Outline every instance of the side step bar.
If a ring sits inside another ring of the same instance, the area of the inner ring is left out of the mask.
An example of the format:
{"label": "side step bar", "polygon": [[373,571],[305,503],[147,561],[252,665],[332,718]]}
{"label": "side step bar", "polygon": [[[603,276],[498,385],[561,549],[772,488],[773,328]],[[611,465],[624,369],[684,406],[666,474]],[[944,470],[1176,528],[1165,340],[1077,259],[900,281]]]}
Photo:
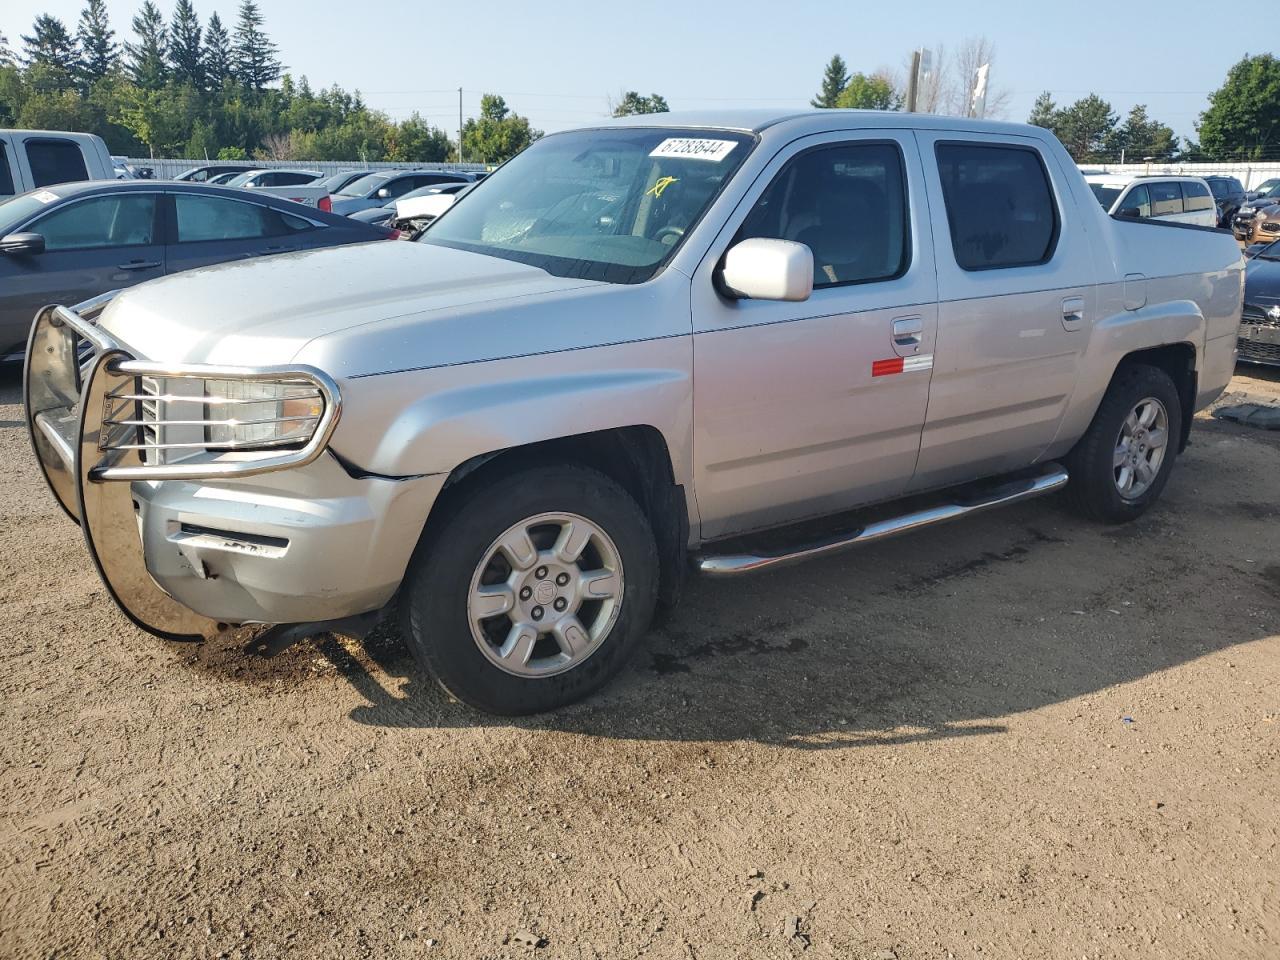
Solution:
{"label": "side step bar", "polygon": [[871,523],[859,529],[840,536],[803,545],[787,551],[714,555],[708,554],[699,556],[696,567],[702,573],[715,576],[723,576],[747,573],[793,564],[809,559],[831,555],[853,547],[885,539],[938,523],[964,517],[993,508],[1052,493],[1065,486],[1068,481],[1068,474],[1064,467],[1056,463],[1047,465],[1042,475],[1005,482],[985,490],[971,498],[965,498]]}

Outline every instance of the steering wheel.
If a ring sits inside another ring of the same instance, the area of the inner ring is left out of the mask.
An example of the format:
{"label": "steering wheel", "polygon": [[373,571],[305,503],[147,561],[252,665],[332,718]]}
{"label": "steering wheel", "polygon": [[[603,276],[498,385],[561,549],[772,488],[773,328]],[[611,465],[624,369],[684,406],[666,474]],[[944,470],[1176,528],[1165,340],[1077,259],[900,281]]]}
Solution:
{"label": "steering wheel", "polygon": [[[673,244],[681,239],[685,232],[684,228],[670,225],[658,230],[653,239],[657,242],[667,245]],[[672,238],[670,242],[664,239],[669,236]]]}

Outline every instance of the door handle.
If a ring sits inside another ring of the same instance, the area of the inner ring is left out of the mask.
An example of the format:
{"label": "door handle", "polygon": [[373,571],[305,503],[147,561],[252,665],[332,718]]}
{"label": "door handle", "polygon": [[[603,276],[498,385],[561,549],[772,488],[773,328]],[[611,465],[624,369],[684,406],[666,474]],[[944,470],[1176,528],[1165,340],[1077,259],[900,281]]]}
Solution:
{"label": "door handle", "polygon": [[894,319],[892,325],[892,336],[894,349],[901,356],[917,353],[922,343],[923,321],[920,316],[908,316]]}
{"label": "door handle", "polygon": [[1070,331],[1078,330],[1083,323],[1085,302],[1083,297],[1075,296],[1062,299],[1062,323],[1065,330]]}
{"label": "door handle", "polygon": [[128,271],[133,271],[157,268],[161,267],[162,263],[158,261],[132,261],[130,262],[118,265],[118,269]]}

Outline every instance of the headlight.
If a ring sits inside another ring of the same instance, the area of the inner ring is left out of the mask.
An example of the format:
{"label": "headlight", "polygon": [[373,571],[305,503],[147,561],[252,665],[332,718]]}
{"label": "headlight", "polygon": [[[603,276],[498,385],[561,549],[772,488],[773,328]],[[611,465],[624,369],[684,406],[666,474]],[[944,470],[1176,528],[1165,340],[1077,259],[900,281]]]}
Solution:
{"label": "headlight", "polygon": [[205,441],[211,448],[250,449],[303,445],[312,437],[324,411],[324,400],[319,390],[311,384],[258,380],[205,380],[204,384],[205,402]]}

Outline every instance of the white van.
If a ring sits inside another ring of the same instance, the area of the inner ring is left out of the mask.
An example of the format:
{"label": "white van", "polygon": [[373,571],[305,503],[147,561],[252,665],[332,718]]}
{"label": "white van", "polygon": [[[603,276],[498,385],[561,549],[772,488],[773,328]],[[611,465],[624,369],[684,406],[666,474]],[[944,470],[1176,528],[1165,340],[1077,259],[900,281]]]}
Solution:
{"label": "white van", "polygon": [[1085,180],[1104,209],[1112,215],[1158,219],[1214,227],[1218,226],[1217,209],[1208,184],[1201,178],[1189,176],[1092,173],[1085,175]]}
{"label": "white van", "polygon": [[24,130],[0,130],[0,200],[46,186],[69,182],[92,180],[111,180],[116,176],[112,159],[103,139],[93,134],[52,131]]}

